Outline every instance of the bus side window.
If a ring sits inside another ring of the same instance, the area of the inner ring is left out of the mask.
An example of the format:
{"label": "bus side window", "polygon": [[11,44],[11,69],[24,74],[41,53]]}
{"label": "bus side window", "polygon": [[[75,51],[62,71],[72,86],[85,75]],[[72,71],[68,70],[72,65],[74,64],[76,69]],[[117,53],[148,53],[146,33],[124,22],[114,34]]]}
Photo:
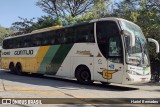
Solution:
{"label": "bus side window", "polygon": [[120,36],[118,27],[116,23],[112,21],[100,21],[102,22],[97,22],[97,29],[96,27],[97,35],[97,40],[99,48],[104,57],[108,58],[114,61],[115,62],[116,62],[117,58],[120,62],[122,58],[123,60],[122,51],[123,53],[122,49],[121,36]]}
{"label": "bus side window", "polygon": [[4,40],[3,43],[3,49],[7,49],[8,47],[7,40]]}
{"label": "bus side window", "polygon": [[46,39],[45,38],[42,42],[42,46],[44,46],[48,44],[48,40]]}
{"label": "bus side window", "polygon": [[64,31],[64,29],[61,34],[61,44],[65,44],[66,42],[66,37]]}
{"label": "bus side window", "polygon": [[74,41],[74,28],[67,28],[66,30],[65,28],[65,33],[66,43],[73,43]]}
{"label": "bus side window", "polygon": [[49,33],[48,32],[44,32],[44,34],[43,32],[40,39],[41,41],[41,46],[45,46],[48,45],[49,37]]}
{"label": "bus side window", "polygon": [[55,43],[55,34],[52,30],[52,32],[48,32],[47,36],[45,36],[45,39],[48,43],[48,45],[54,45]]}
{"label": "bus side window", "polygon": [[42,44],[42,36],[44,36],[40,33],[34,35],[35,39],[35,42],[36,46],[41,46]]}
{"label": "bus side window", "polygon": [[57,40],[56,42],[58,43],[56,44],[63,44],[67,41],[66,40],[64,33],[64,29],[60,29],[60,31],[59,29],[56,36]]}
{"label": "bus side window", "polygon": [[9,49],[13,49],[15,47],[13,43],[12,45],[13,41],[9,40],[8,43],[8,47]]}
{"label": "bus side window", "polygon": [[91,26],[89,34],[89,42],[90,42],[94,43],[95,42],[94,35],[94,26]]}
{"label": "bus side window", "polygon": [[12,39],[13,44],[13,48],[21,48],[21,37],[16,38]]}
{"label": "bus side window", "polygon": [[24,41],[24,47],[29,47],[29,39],[26,38]]}
{"label": "bus side window", "polygon": [[77,43],[86,42],[84,43],[89,42],[93,42],[94,41],[93,37],[94,39],[94,33],[92,32],[94,32],[93,28],[93,24],[87,24],[89,25],[84,25],[76,27],[76,41]]}
{"label": "bus side window", "polygon": [[112,56],[121,56],[121,44],[119,36],[112,36],[114,37],[110,37],[109,40],[109,57]]}
{"label": "bus side window", "polygon": [[23,48],[24,47],[23,38],[24,37],[20,37],[20,48]]}
{"label": "bus side window", "polygon": [[5,40],[4,43],[4,49],[12,49],[14,44],[11,43],[13,42],[9,39],[7,40]]}
{"label": "bus side window", "polygon": [[98,21],[96,30],[97,32],[97,42],[100,44],[106,44],[107,43],[107,39],[109,34],[108,31],[108,27],[106,27],[110,25],[105,22],[99,22]]}

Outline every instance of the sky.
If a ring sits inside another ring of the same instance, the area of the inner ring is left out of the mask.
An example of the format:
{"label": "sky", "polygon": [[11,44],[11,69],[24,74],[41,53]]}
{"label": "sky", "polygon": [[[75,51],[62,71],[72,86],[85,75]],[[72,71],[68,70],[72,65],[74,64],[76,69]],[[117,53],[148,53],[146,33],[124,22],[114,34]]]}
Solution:
{"label": "sky", "polygon": [[34,17],[36,18],[41,16],[46,14],[39,8],[39,7],[35,5],[38,0],[0,0],[0,25],[7,28],[11,27],[11,25],[13,22],[20,21],[19,17],[18,19],[19,16],[23,18],[27,18],[30,19]]}
{"label": "sky", "polygon": [[[0,0],[0,26],[2,26],[8,28],[12,26],[10,25],[14,22],[19,21],[21,20],[17,17],[21,16],[19,17],[30,19],[34,17],[36,18],[41,16],[46,15],[41,9],[41,8],[35,5],[38,0]],[[118,1],[122,1],[120,0],[112,0],[118,2]]]}

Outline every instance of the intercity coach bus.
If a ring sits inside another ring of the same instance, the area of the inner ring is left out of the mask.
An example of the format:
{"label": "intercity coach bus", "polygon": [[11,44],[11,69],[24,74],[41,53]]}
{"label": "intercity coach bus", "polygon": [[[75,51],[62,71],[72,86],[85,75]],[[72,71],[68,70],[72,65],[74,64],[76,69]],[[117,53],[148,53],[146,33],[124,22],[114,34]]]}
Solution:
{"label": "intercity coach bus", "polygon": [[2,68],[10,70],[10,72],[17,74],[27,73],[34,74],[50,75],[61,78],[69,78],[73,79],[76,78],[78,82],[85,84],[91,83],[94,81],[98,81],[104,84],[114,83],[125,84],[145,83],[150,81],[151,75],[150,68],[150,64],[147,47],[147,42],[152,42],[155,44],[157,54],[159,51],[159,45],[157,41],[153,39],[149,38],[145,38],[140,28],[135,24],[131,22],[124,19],[118,18],[111,17],[107,18],[104,18],[92,20],[91,21],[64,27],[57,27],[53,29],[48,29],[36,31],[30,33],[12,37],[5,38],[3,42],[2,57]]}

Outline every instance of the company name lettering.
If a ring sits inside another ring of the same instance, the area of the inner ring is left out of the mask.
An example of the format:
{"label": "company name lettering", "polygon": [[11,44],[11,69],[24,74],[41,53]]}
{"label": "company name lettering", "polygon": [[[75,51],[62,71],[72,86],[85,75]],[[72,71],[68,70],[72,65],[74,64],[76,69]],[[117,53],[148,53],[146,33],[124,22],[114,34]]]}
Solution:
{"label": "company name lettering", "polygon": [[10,52],[2,52],[2,55],[10,55]]}
{"label": "company name lettering", "polygon": [[15,51],[14,54],[15,55],[33,55],[34,51],[33,53],[33,50],[17,50],[19,51]]}

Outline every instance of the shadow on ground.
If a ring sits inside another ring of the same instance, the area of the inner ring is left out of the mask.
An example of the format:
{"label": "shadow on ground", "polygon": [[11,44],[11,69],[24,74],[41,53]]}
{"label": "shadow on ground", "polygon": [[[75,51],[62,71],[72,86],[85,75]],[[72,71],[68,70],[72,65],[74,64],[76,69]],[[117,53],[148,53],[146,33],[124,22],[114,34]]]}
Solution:
{"label": "shadow on ground", "polygon": [[160,83],[158,82],[149,82],[148,83],[136,84],[133,85],[137,86],[160,86]]}
{"label": "shadow on ground", "polygon": [[80,84],[75,80],[62,79],[53,77],[40,76],[32,75],[28,75],[20,76],[4,71],[1,70],[0,73],[0,79],[11,81],[15,81],[16,82],[30,84],[44,86],[49,86],[61,89],[71,90],[88,89],[96,90],[111,91],[127,91],[138,90],[138,88],[127,87],[123,86],[114,85],[110,84],[112,85],[103,85],[99,83],[94,83],[90,85],[86,85]]}

